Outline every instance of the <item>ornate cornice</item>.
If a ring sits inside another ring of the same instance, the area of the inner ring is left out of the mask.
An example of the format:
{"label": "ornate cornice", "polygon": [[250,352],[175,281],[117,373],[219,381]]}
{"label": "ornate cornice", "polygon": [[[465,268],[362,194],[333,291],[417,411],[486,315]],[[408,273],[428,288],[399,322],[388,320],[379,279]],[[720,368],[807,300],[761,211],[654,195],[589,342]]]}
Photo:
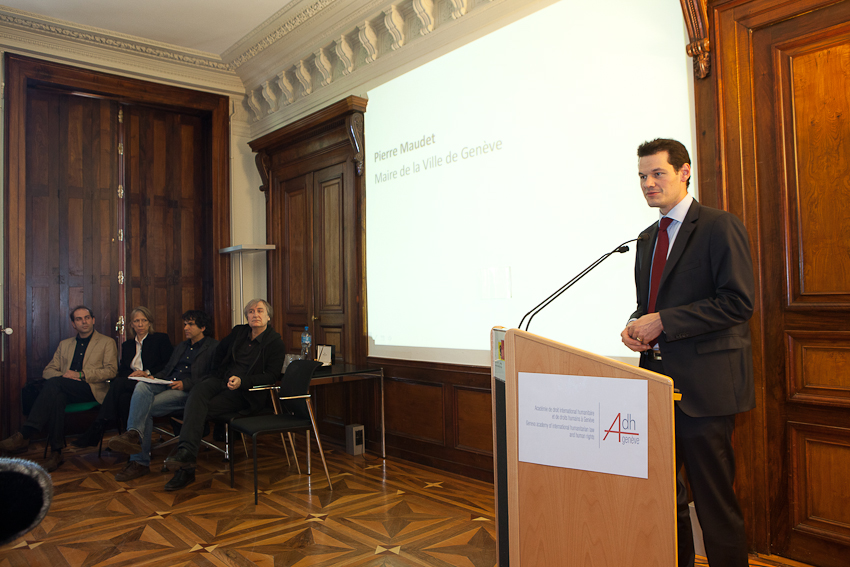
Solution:
{"label": "ornate cornice", "polygon": [[[312,0],[302,0],[302,4],[277,17],[288,17],[287,24],[277,29],[290,30],[298,18],[300,28],[289,39],[263,52],[251,50],[252,57],[236,70],[246,88],[245,110],[253,115],[253,132],[260,136],[352,93],[361,94],[373,86],[409,69],[409,65],[429,60],[479,36],[479,30],[504,26],[557,0],[405,0],[334,0],[333,8],[322,2],[309,3],[314,15],[311,21],[301,23],[302,7]],[[258,35],[277,20],[273,19],[256,30]],[[265,34],[266,42],[277,36]],[[321,7],[327,11],[315,17]]]}
{"label": "ornate cornice", "polygon": [[333,4],[338,0],[318,0],[285,22],[235,59],[230,62],[229,68],[233,70],[237,69],[261,52],[283,38],[304,23],[326,8]]}
{"label": "ornate cornice", "polygon": [[173,62],[220,71],[233,71],[230,66],[222,62],[219,56],[175,47],[126,35],[68,23],[7,8],[0,10],[0,24],[68,40],[133,54],[168,60]]}

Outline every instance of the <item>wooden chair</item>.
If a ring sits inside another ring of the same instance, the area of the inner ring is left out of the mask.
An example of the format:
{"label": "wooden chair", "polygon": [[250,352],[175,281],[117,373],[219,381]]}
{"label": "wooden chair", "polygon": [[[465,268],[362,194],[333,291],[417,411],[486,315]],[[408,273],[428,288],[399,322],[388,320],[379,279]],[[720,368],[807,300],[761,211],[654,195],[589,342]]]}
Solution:
{"label": "wooden chair", "polygon": [[[258,483],[257,436],[263,433],[288,433],[293,455],[295,455],[295,450],[292,432],[306,431],[307,441],[308,474],[310,474],[310,431],[315,435],[330,490],[332,485],[318,432],[310,399],[309,387],[314,371],[321,366],[320,362],[296,360],[288,366],[278,389],[279,403],[276,407],[276,414],[253,416],[235,419],[230,424],[231,431],[252,437],[255,504],[258,504]],[[234,487],[234,469],[233,458],[230,460],[231,487]],[[300,475],[300,467],[296,456],[294,456],[298,472]],[[232,436],[229,442],[233,443]]]}

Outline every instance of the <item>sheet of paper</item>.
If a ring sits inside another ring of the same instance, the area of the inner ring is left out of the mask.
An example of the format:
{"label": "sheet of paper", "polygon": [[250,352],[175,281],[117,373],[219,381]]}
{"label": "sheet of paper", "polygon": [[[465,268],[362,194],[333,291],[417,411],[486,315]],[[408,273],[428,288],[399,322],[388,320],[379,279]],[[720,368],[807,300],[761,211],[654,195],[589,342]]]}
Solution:
{"label": "sheet of paper", "polygon": [[130,379],[138,381],[143,382],[154,384],[170,385],[173,381],[158,379],[148,376],[145,377],[130,377]]}
{"label": "sheet of paper", "polygon": [[519,372],[518,377],[518,452],[520,461],[544,465],[643,478],[648,478],[648,395],[647,382],[643,380],[545,374]]}

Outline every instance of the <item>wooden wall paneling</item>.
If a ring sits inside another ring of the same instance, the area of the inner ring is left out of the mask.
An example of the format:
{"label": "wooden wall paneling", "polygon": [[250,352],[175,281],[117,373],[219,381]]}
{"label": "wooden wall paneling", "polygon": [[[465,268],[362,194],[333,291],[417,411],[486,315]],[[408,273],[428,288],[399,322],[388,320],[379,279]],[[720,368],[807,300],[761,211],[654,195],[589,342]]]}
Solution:
{"label": "wooden wall paneling", "polygon": [[[56,131],[58,127],[58,101],[41,93],[34,93],[29,102],[27,119],[34,134],[27,139],[27,155],[32,156],[26,163],[28,188],[27,195],[27,210],[32,212],[27,227],[27,238],[40,253],[26,255],[27,303],[31,323],[26,326],[27,344],[31,352],[26,361],[27,376],[40,377],[42,369],[51,359],[51,334],[59,335],[59,328],[51,329],[49,313],[51,308],[58,311],[59,292],[51,293],[51,288],[58,285],[58,250],[49,248],[50,232],[56,230],[58,207],[51,207],[50,191],[52,178],[54,192],[58,172],[50,169],[48,157],[57,153],[54,148],[51,152],[50,145],[58,146],[59,140]],[[51,120],[50,111],[57,115]]]}
{"label": "wooden wall paneling", "polygon": [[845,152],[835,153],[837,142],[842,148],[850,132],[850,126],[844,117],[850,112],[850,77],[846,64],[850,56],[850,23],[846,23],[818,40],[797,41],[780,47],[778,63],[781,74],[781,92],[785,94],[781,116],[795,126],[786,130],[786,147],[795,151],[786,153],[788,214],[787,222],[788,236],[789,293],[792,304],[813,303],[842,303],[850,308],[850,258],[847,254],[846,230],[850,223],[850,203],[841,189],[850,173],[850,163]]}
{"label": "wooden wall paneling", "polygon": [[393,402],[386,408],[385,417],[388,437],[393,437],[402,442],[406,440],[430,443],[440,446],[446,446],[445,423],[446,416],[442,384],[425,381],[418,381],[393,377],[385,378],[385,396]]}
{"label": "wooden wall paneling", "polygon": [[788,396],[792,400],[839,407],[850,408],[850,341],[850,332],[794,331],[787,332],[789,362],[788,367]]}
{"label": "wooden wall paneling", "polygon": [[[123,103],[143,104],[195,115],[202,123],[202,144],[205,158],[201,175],[204,189],[203,200],[212,220],[203,235],[203,249],[214,251],[230,245],[229,130],[229,101],[227,97],[104,74],[11,54],[5,54],[6,88],[6,216],[4,225],[6,254],[6,324],[17,332],[8,338],[9,347],[0,392],[0,434],[5,436],[18,427],[20,420],[20,389],[26,381],[27,348],[32,337],[25,331],[33,299],[27,288],[27,255],[29,247],[25,219],[33,204],[27,202],[27,130],[30,92],[38,90],[83,94],[111,105]],[[216,329],[230,329],[230,259],[214,253],[204,269],[204,307],[213,316]],[[96,313],[98,330],[106,330],[110,301],[106,299],[104,281],[99,282],[102,292],[83,292],[84,288],[93,289],[91,280],[83,286],[77,283],[69,287],[66,301],[90,303]],[[89,147],[73,154],[73,159],[105,152],[104,141],[113,134],[106,128],[84,126],[80,131],[90,137]],[[93,197],[93,187],[104,180],[105,168],[95,168],[86,182],[88,199]],[[88,119],[103,123],[104,109],[87,113]],[[98,225],[94,231],[83,228],[83,239],[100,236],[102,227]],[[51,325],[50,334],[68,332],[68,323]],[[58,128],[49,142],[58,147],[68,141],[60,141]],[[87,215],[103,210],[102,198],[100,205],[83,209]],[[50,305],[49,312],[67,311],[67,305]],[[101,253],[99,267],[90,261],[89,269],[102,270],[104,258]],[[38,314],[46,312],[40,301]],[[52,182],[57,188],[60,181],[58,177]],[[68,121],[66,111],[60,121]],[[44,334],[40,329],[36,344]],[[59,230],[54,223],[50,230]],[[97,250],[105,250],[103,243]]]}
{"label": "wooden wall paneling", "polygon": [[[385,375],[387,450],[388,456],[394,456],[487,481],[493,481],[492,426],[491,422],[490,377],[488,368],[401,360],[371,358],[369,363],[383,366]],[[422,392],[429,392],[424,398]]]}
{"label": "wooden wall paneling", "polygon": [[314,175],[312,223],[313,229],[313,294],[314,300],[312,320],[309,322],[315,344],[332,344],[336,346],[336,354],[339,360],[352,359],[353,350],[347,340],[346,293],[346,274],[352,261],[345,253],[344,233],[346,226],[344,199],[345,190],[343,168],[341,164],[317,171]]}
{"label": "wooden wall paneling", "polygon": [[312,310],[312,266],[312,172],[295,178],[284,181],[279,185],[284,218],[281,227],[283,231],[282,241],[270,241],[280,247],[284,264],[283,269],[283,280],[279,288],[272,288],[271,291],[280,305],[283,317],[279,319],[282,335],[289,351],[297,354],[300,350],[300,336],[305,326],[309,325],[308,318]]}
{"label": "wooden wall paneling", "polygon": [[[834,443],[844,443],[834,427],[846,427],[841,389],[822,387],[843,382],[843,378],[823,376],[842,355],[842,338],[849,329],[846,317],[850,280],[841,261],[827,268],[823,253],[835,253],[848,207],[845,175],[847,92],[844,78],[832,78],[833,73],[846,76],[846,66],[835,62],[849,42],[850,3],[810,0],[787,3],[754,0],[711,2],[717,121],[718,178],[723,206],[742,217],[750,232],[756,264],[758,298],[753,322],[758,408],[739,417],[735,437],[738,460],[737,490],[744,506],[749,538],[755,549],[820,565],[839,565],[849,549],[841,540],[840,527],[808,530],[793,513],[830,484],[841,458],[820,459],[820,467],[801,467],[789,424],[821,428],[821,435],[835,434]],[[708,116],[710,108],[697,115]]]}
{"label": "wooden wall paneling", "polygon": [[453,447],[456,449],[476,452],[493,457],[492,414],[491,393],[489,389],[481,388],[472,388],[454,385],[452,386],[453,398],[454,420],[452,426],[454,434],[454,442]]}
{"label": "wooden wall paneling", "polygon": [[204,149],[201,119],[192,115],[136,106],[127,108],[128,149],[127,153],[130,169],[125,192],[128,210],[126,235],[128,288],[132,301],[129,309],[142,304],[154,312],[156,330],[168,333],[175,344],[183,340],[181,313],[190,309],[206,309],[204,284],[207,269],[218,252],[207,248],[204,235],[211,233],[209,202],[204,196],[204,176],[199,174],[205,166]]}
{"label": "wooden wall paneling", "polygon": [[60,341],[73,333],[66,315],[71,307],[84,303],[94,311],[97,331],[111,337],[111,318],[117,306],[117,248],[113,239],[115,228],[115,195],[113,189],[117,176],[117,106],[114,102],[31,89],[28,119],[34,124],[27,142],[28,168],[26,232],[34,245],[27,247],[29,317],[26,323],[28,341],[27,376],[39,378]]}
{"label": "wooden wall paneling", "polygon": [[[795,531],[807,533],[824,542],[823,548],[840,555],[850,543],[850,507],[846,506],[850,498],[850,485],[846,481],[846,471],[850,469],[850,429],[845,428],[818,426],[790,421],[788,425],[794,483],[792,487],[795,496],[790,503],[790,514]],[[846,563],[845,557],[834,557],[831,563],[837,564]],[[806,548],[790,552],[806,553]]]}

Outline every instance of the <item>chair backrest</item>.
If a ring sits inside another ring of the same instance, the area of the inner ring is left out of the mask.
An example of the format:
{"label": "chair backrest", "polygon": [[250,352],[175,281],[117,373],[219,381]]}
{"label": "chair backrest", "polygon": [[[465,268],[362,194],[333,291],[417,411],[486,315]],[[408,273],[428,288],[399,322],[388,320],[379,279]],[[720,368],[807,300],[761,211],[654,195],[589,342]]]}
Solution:
{"label": "chair backrest", "polygon": [[[319,362],[306,360],[295,360],[290,363],[285,372],[282,378],[279,393],[281,397],[305,395],[309,393],[309,387],[314,371],[323,365]],[[306,407],[306,402],[303,398],[298,400],[281,400],[282,409],[300,418],[309,418],[309,413]]]}

